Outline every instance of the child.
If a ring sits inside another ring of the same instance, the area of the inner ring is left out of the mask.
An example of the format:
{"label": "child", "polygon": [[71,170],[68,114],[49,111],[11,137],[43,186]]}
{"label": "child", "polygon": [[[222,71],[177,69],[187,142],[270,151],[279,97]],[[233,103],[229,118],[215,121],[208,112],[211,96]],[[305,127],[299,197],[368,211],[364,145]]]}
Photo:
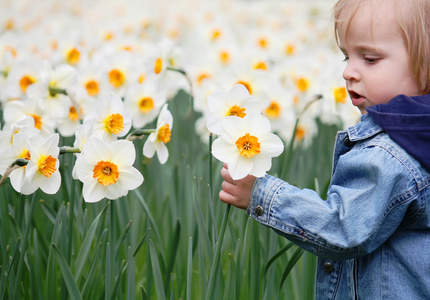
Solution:
{"label": "child", "polygon": [[338,0],[334,7],[334,17],[336,38],[347,63],[343,75],[352,103],[359,108],[362,114],[361,122],[345,131],[338,132],[335,145],[332,176],[326,202],[313,191],[292,186],[282,180],[269,175],[259,178],[248,176],[240,180],[232,181],[226,165],[220,172],[224,180],[219,196],[222,201],[243,209],[253,218],[318,256],[316,299],[430,299],[430,74],[430,0]]}

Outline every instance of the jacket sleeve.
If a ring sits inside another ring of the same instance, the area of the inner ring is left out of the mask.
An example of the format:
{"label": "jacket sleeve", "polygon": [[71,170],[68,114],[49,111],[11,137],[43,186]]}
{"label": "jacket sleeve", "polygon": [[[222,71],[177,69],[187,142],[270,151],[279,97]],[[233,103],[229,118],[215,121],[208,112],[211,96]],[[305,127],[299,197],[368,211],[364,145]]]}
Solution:
{"label": "jacket sleeve", "polygon": [[327,200],[323,200],[316,192],[308,189],[300,189],[270,175],[257,179],[254,184],[250,204],[246,212],[253,218],[264,225],[268,226],[306,250],[325,259],[349,259],[370,253],[387,240],[400,225],[414,197],[416,186],[413,178],[402,163],[387,150],[376,147],[370,147],[357,150],[352,150],[339,157],[328,191]]}

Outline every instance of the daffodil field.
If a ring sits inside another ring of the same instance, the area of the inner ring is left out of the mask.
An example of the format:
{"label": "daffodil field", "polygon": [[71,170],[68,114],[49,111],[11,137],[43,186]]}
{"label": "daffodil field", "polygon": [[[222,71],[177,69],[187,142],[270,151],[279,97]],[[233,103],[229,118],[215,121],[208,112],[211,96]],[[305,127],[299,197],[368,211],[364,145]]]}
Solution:
{"label": "daffodil field", "polygon": [[313,299],[316,258],[248,217],[245,212],[225,204],[218,199],[222,181],[220,170],[226,162],[233,177],[239,179],[249,174],[259,176],[270,173],[300,187],[315,189],[324,199],[331,173],[332,148],[336,132],[358,122],[360,113],[348,101],[342,78],[343,59],[333,36],[330,10],[335,0],[290,0],[286,1],[204,0],[83,0],[57,1],[0,0],[0,299]]}

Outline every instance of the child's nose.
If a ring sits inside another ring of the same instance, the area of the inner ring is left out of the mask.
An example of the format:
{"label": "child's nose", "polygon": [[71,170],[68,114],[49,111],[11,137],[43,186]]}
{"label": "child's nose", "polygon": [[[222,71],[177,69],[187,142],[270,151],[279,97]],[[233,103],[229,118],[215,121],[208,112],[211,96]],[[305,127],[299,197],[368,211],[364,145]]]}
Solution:
{"label": "child's nose", "polygon": [[355,80],[356,81],[360,80],[360,75],[352,63],[348,62],[348,63],[343,73],[343,78],[347,81]]}

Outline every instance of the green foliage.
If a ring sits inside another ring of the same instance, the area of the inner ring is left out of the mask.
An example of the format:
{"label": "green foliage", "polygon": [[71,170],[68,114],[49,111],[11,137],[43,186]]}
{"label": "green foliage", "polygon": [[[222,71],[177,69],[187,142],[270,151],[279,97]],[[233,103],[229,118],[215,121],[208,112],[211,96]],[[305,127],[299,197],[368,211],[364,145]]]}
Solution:
{"label": "green foliage", "polygon": [[[29,197],[16,194],[7,179],[0,189],[0,299],[245,299],[313,299],[315,256],[304,252],[271,230],[248,218],[243,211],[230,207],[216,199],[222,180],[219,175],[222,164],[212,159],[206,144],[194,132],[194,122],[199,116],[189,108],[189,96],[181,91],[168,105],[174,119],[172,138],[168,145],[170,156],[166,165],[159,165],[157,158],[149,160],[141,155],[144,140],[135,140],[137,159],[135,165],[144,175],[145,181],[141,186],[124,197],[114,201],[104,200],[98,203],[84,203],[82,196],[82,184],[72,179],[71,172],[74,158],[73,154],[62,155],[61,169],[63,183],[57,195],[46,195],[40,191]],[[319,133],[309,149],[297,144],[273,162],[272,174],[280,174],[283,178],[300,187],[313,188],[324,194],[330,177],[332,145],[337,127],[319,123]],[[72,144],[70,140],[65,139],[61,142]]]}

